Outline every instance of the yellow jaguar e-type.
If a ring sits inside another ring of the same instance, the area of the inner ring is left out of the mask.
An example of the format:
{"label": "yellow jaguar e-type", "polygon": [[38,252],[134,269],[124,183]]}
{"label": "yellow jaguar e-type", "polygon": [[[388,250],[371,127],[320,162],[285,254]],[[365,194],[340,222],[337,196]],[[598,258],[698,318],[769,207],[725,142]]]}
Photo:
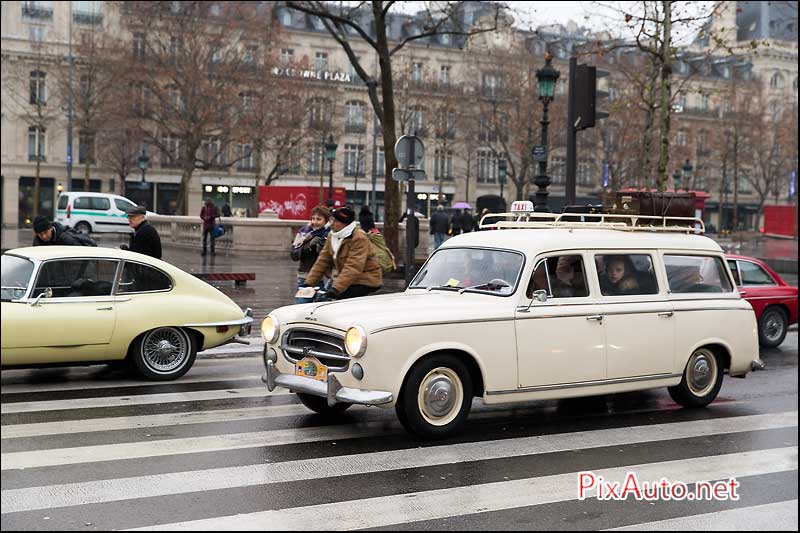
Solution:
{"label": "yellow jaguar e-type", "polygon": [[2,255],[2,332],[0,357],[3,368],[105,363],[124,360],[130,361],[143,377],[153,380],[173,380],[185,374],[192,366],[198,351],[237,341],[236,336],[249,333],[252,321],[252,310],[243,311],[232,300],[210,285],[170,264],[141,254],[109,248],[57,246],[42,246],[10,250]]}

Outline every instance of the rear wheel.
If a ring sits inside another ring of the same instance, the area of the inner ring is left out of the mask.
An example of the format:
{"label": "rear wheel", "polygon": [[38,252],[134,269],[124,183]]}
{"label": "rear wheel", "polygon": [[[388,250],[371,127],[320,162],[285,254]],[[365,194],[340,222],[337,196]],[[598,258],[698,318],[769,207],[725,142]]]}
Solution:
{"label": "rear wheel", "polygon": [[760,345],[766,347],[777,347],[784,341],[788,328],[788,319],[784,310],[779,307],[773,307],[766,308],[760,317],[758,327],[759,341]]}
{"label": "rear wheel", "polygon": [[406,380],[395,408],[400,421],[409,432],[426,439],[435,439],[448,437],[459,429],[469,414],[472,401],[473,386],[468,369],[462,361],[453,355],[441,354],[424,359],[411,370]]}
{"label": "rear wheel", "polygon": [[723,368],[719,358],[711,349],[703,347],[696,350],[691,356],[685,368],[682,379],[679,385],[668,388],[668,392],[675,402],[685,407],[704,407],[715,399],[721,387],[723,375]]}
{"label": "rear wheel", "polygon": [[323,416],[331,416],[341,414],[353,404],[347,403],[337,403],[330,407],[327,402],[327,398],[317,396],[304,393],[296,393],[301,402],[309,409]]}
{"label": "rear wheel", "polygon": [[197,351],[197,345],[194,337],[182,329],[171,327],[162,327],[148,331],[137,338],[132,347],[133,352],[132,359],[137,370],[144,378],[159,381],[173,380],[183,375],[192,367]]}
{"label": "rear wheel", "polygon": [[80,233],[87,234],[91,233],[91,226],[88,222],[83,221],[79,222],[75,225],[75,230]]}

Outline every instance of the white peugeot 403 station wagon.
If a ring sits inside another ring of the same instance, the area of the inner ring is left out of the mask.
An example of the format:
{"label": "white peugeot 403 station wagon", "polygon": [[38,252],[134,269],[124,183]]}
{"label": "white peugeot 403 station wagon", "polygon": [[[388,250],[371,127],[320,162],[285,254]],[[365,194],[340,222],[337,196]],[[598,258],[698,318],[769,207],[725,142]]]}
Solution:
{"label": "white peugeot 403 station wagon", "polygon": [[320,414],[338,413],[357,403],[394,409],[408,431],[428,439],[449,436],[465,421],[475,395],[488,404],[576,397],[666,387],[674,401],[686,407],[704,407],[716,398],[725,372],[734,377],[745,377],[758,353],[757,325],[751,304],[740,298],[719,244],[703,236],[702,220],[621,215],[560,215],[533,213],[529,202],[515,203],[511,213],[485,216],[480,227],[501,230],[474,232],[451,238],[431,255],[404,293],[283,307],[272,312],[263,322],[265,373],[263,379],[271,391],[280,386],[295,392],[306,406]]}

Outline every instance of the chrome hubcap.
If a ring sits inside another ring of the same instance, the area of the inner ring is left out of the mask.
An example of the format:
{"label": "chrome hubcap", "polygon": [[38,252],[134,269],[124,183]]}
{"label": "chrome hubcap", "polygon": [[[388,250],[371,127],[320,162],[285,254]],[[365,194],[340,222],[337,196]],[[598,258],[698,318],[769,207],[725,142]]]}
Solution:
{"label": "chrome hubcap", "polygon": [[148,333],[143,343],[143,351],[144,359],[148,366],[157,372],[169,372],[174,370],[182,364],[188,355],[189,347],[189,343],[184,334],[179,330],[172,328],[162,328]]}
{"label": "chrome hubcap", "polygon": [[716,382],[718,370],[716,359],[713,353],[702,348],[693,354],[687,366],[687,381],[690,391],[697,396],[704,396],[713,388]]}
{"label": "chrome hubcap", "polygon": [[457,416],[463,401],[463,388],[459,377],[452,369],[444,367],[439,367],[429,372],[422,381],[419,391],[418,400],[421,414],[426,421],[432,425],[441,426],[448,424]]}

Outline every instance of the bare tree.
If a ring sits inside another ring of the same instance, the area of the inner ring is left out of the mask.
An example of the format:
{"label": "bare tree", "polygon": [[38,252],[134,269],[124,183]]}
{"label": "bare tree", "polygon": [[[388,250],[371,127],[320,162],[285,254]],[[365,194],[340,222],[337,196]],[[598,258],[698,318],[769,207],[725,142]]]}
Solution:
{"label": "bare tree", "polygon": [[241,157],[230,157],[231,148],[242,140],[238,122],[244,102],[241,93],[256,72],[272,59],[269,49],[275,35],[269,4],[237,2],[222,4],[188,1],[184,2],[129,2],[121,5],[123,22],[134,31],[133,56],[137,68],[123,67],[130,64],[130,42],[121,44],[117,59],[123,66],[116,71],[128,73],[123,82],[133,90],[132,101],[147,101],[139,109],[139,129],[147,143],[157,148],[163,165],[181,169],[181,192],[178,198],[178,213],[187,214],[189,186],[195,169],[224,169],[236,164]]}
{"label": "bare tree", "polygon": [[126,127],[122,125],[107,126],[98,130],[96,140],[97,145],[96,154],[97,160],[101,166],[110,170],[119,178],[119,194],[124,194],[125,183],[128,176],[137,169],[138,158],[143,138],[139,131],[132,127]]}
{"label": "bare tree", "polygon": [[6,87],[3,93],[9,96],[2,102],[4,111],[20,122],[28,125],[29,161],[35,161],[32,217],[38,215],[41,184],[41,165],[46,159],[46,142],[52,144],[60,132],[60,128],[52,127],[63,118],[65,110],[61,106],[63,99],[55,73],[59,69],[58,59],[54,59],[52,53],[43,41],[30,39],[31,53],[27,61],[21,62],[2,61],[2,82]]}
{"label": "bare tree", "polygon": [[[476,25],[466,24],[460,2],[438,2],[429,4],[427,9],[414,17],[407,17],[402,37],[390,32],[390,18],[397,15],[390,13],[397,2],[374,0],[368,3],[361,2],[351,7],[345,5],[318,1],[290,1],[286,4],[293,9],[319,18],[327,30],[342,47],[355,71],[367,85],[370,101],[382,128],[385,163],[385,231],[387,243],[394,253],[398,253],[398,224],[400,213],[399,186],[391,177],[391,172],[397,165],[394,149],[397,136],[394,91],[393,58],[410,43],[442,35],[450,35],[459,38],[496,30],[503,20],[504,7],[500,4],[486,4],[490,12]],[[378,56],[379,70],[374,77],[369,74],[363,58],[359,58],[353,47],[356,42],[366,42]]]}

